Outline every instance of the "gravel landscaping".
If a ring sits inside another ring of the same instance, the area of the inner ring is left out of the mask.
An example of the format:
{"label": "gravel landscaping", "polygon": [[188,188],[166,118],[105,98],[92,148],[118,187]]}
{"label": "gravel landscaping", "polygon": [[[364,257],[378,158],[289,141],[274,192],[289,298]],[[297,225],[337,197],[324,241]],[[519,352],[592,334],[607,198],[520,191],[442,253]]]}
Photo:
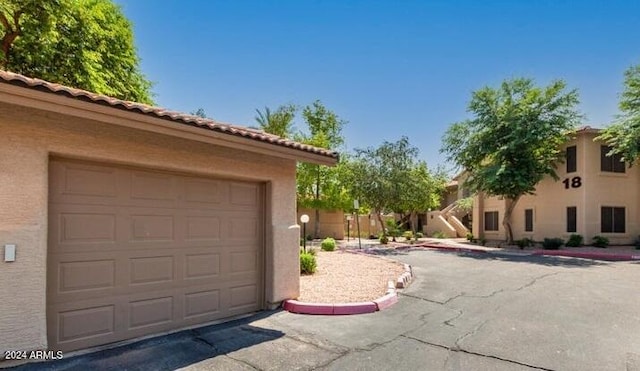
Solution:
{"label": "gravel landscaping", "polygon": [[300,296],[298,301],[316,303],[349,303],[375,300],[386,293],[389,280],[395,282],[404,271],[403,265],[398,262],[375,256],[338,251],[330,252],[320,250],[316,252],[317,264],[317,272],[312,275],[304,275],[300,277]]}

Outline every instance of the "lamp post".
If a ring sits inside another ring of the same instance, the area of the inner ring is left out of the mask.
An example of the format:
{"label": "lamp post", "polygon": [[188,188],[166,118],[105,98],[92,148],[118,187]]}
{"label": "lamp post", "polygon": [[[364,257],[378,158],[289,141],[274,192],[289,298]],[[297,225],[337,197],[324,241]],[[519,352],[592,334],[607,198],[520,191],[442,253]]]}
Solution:
{"label": "lamp post", "polygon": [[360,234],[359,215],[359,202],[356,198],[356,200],[354,200],[354,208],[356,212],[356,219],[358,238],[358,244],[360,250],[361,248],[361,239]]}
{"label": "lamp post", "polygon": [[306,254],[306,225],[309,221],[309,217],[307,214],[303,214],[302,216],[301,214],[300,220],[303,224],[303,250]]}
{"label": "lamp post", "polygon": [[350,223],[353,218],[350,214],[346,216],[347,222],[347,241],[349,241],[350,233]]}

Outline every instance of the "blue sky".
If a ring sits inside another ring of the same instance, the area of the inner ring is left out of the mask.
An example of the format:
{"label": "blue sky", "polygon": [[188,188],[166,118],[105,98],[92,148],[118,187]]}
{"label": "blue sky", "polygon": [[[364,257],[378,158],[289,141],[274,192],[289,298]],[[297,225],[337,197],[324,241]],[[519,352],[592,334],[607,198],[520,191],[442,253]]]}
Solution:
{"label": "blue sky", "polygon": [[[504,78],[531,77],[540,85],[560,78],[579,91],[581,99],[580,111],[587,116],[585,124],[601,127],[610,122],[617,111],[617,102],[622,86],[624,70],[633,64],[640,64],[640,1],[541,0],[521,1],[392,1],[304,0],[260,1],[116,0],[132,22],[144,73],[153,81],[158,105],[188,113],[201,107],[215,120],[241,125],[254,126],[255,109],[290,103],[305,105],[319,99],[348,123],[344,131],[347,149],[379,145],[383,140],[394,141],[405,135],[420,149],[420,156],[432,167],[445,163],[439,151],[442,136],[450,124],[469,117],[465,110],[472,91],[487,85],[497,86]],[[296,127],[304,127],[300,119]]]}

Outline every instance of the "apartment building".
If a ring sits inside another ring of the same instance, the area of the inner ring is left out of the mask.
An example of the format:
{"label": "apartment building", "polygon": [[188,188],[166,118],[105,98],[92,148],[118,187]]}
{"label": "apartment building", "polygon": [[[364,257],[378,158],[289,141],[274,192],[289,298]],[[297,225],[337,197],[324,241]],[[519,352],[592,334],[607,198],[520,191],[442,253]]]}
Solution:
{"label": "apartment building", "polygon": [[[583,235],[585,243],[590,243],[593,237],[597,235],[607,237],[611,244],[631,244],[640,234],[639,210],[640,174],[637,165],[630,168],[620,160],[619,156],[605,156],[611,149],[602,142],[593,140],[599,134],[599,129],[585,127],[578,130],[574,139],[567,143],[563,149],[567,153],[565,162],[558,165],[557,173],[560,179],[556,181],[550,177],[545,178],[536,188],[536,195],[522,196],[512,214],[512,227],[515,239],[529,238],[538,241],[548,238],[558,237],[566,240],[573,233]],[[506,207],[506,200],[499,197],[475,197],[472,218],[472,230],[475,237],[491,240],[502,240],[506,237],[502,221]]]}

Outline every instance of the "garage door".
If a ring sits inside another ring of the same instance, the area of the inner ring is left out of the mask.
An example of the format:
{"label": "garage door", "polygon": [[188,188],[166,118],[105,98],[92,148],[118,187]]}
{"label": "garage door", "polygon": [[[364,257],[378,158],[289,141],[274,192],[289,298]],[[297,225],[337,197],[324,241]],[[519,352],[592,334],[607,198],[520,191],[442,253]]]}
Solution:
{"label": "garage door", "polygon": [[52,159],[50,165],[47,318],[49,349],[69,351],[172,330],[262,309],[263,275],[264,188],[262,184],[185,175],[108,165]]}

